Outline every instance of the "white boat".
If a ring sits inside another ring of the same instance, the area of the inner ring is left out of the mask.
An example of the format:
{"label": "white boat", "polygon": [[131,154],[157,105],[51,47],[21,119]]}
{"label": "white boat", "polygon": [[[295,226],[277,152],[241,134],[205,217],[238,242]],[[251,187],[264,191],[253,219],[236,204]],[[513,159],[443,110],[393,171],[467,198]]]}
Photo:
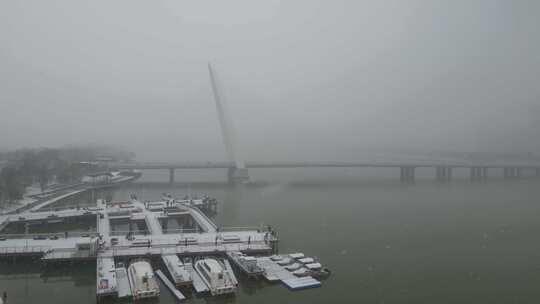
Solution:
{"label": "white boat", "polygon": [[186,265],[175,255],[162,255],[162,259],[173,279],[173,281],[177,287],[188,285],[192,285],[192,277],[190,271],[186,270]]}
{"label": "white boat", "polygon": [[283,258],[283,259],[276,262],[278,265],[283,266],[291,264],[295,261],[294,260],[290,258],[286,257],[287,258]]}
{"label": "white boat", "polygon": [[195,263],[195,269],[205,284],[206,284],[212,295],[218,295],[232,293],[236,292],[236,286],[233,281],[231,276],[226,269],[224,265],[215,259],[209,258],[204,259],[200,260]]}
{"label": "white boat", "polygon": [[283,259],[284,258],[280,255],[273,255],[269,258],[273,261],[279,261]]}
{"label": "white boat", "polygon": [[246,274],[249,276],[257,276],[262,274],[264,270],[257,265],[257,259],[254,257],[245,255],[241,252],[237,251],[227,252],[227,255],[232,262]]}
{"label": "white boat", "polygon": [[308,269],[313,270],[320,270],[322,267],[323,266],[319,263],[310,263],[305,265]]}
{"label": "white boat", "polygon": [[131,263],[128,269],[128,276],[134,300],[149,298],[159,297],[160,293],[159,286],[156,279],[152,267],[147,261],[142,260]]}
{"label": "white boat", "polygon": [[293,253],[288,255],[290,256],[290,257],[294,259],[299,259],[304,258],[305,255],[302,253]]}
{"label": "white boat", "polygon": [[315,260],[313,258],[308,257],[304,258],[298,259],[299,262],[303,264],[310,264],[315,262]]}
{"label": "white boat", "polygon": [[299,269],[298,269],[292,272],[295,276],[301,277],[310,275],[311,273],[312,272],[305,268],[301,268]]}
{"label": "white boat", "polygon": [[297,270],[302,267],[302,264],[298,263],[293,263],[293,264],[285,266],[284,268],[290,271],[294,271]]}

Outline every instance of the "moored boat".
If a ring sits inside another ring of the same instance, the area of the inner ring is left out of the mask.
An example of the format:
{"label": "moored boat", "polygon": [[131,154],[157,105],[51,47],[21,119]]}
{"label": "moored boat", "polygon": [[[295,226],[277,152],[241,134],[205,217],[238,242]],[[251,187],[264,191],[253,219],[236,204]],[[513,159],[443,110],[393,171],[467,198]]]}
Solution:
{"label": "moored boat", "polygon": [[132,291],[134,300],[149,298],[159,297],[160,293],[159,286],[156,279],[152,268],[149,262],[143,260],[139,260],[130,264],[128,268],[128,276]]}
{"label": "moored boat", "polygon": [[262,275],[263,271],[264,270],[257,265],[257,259],[254,257],[246,255],[238,251],[228,252],[227,255],[232,262],[243,272],[249,276],[255,277],[256,276]]}
{"label": "moored boat", "polygon": [[206,284],[212,295],[219,295],[232,293],[236,293],[236,286],[233,281],[231,276],[226,269],[226,267],[219,261],[215,259],[211,258],[206,258],[200,260],[195,263],[195,269],[205,284]]}

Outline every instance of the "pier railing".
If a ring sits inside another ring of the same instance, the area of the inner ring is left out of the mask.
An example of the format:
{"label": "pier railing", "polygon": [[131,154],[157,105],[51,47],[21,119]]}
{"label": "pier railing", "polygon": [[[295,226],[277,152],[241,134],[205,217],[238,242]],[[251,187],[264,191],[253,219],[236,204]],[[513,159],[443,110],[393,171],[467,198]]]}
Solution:
{"label": "pier railing", "polygon": [[39,233],[17,234],[0,234],[0,238],[11,239],[36,240],[40,240],[51,239],[49,240],[60,239],[68,238],[77,237],[95,237],[99,235],[96,231],[91,231],[87,232],[68,232],[66,236],[66,232],[46,233]]}
{"label": "pier railing", "polygon": [[256,226],[248,226],[244,227],[219,227],[219,232],[230,232],[247,231],[260,231],[261,228]]}
{"label": "pier railing", "polygon": [[178,229],[167,229],[163,228],[163,233],[168,234],[177,234],[196,233],[202,233],[203,231],[204,230],[195,228],[185,229],[182,228]]}
{"label": "pier railing", "polygon": [[15,246],[13,247],[0,247],[0,255],[17,255],[32,254],[36,254],[46,252],[50,250],[52,246]]}

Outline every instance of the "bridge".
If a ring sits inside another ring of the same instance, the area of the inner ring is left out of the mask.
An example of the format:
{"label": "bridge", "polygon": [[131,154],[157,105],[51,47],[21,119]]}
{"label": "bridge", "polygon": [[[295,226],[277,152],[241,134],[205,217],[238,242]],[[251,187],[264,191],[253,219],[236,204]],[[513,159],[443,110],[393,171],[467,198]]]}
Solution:
{"label": "bridge", "polygon": [[[415,170],[419,168],[433,168],[436,180],[441,181],[451,181],[453,169],[464,168],[469,170],[471,180],[487,180],[489,169],[503,169],[503,178],[512,179],[524,177],[524,171],[532,171],[536,177],[540,177],[540,163],[514,162],[498,162],[494,161],[490,162],[472,161],[439,161],[433,160],[417,161],[389,161],[384,160],[380,161],[347,162],[345,161],[297,161],[245,162],[244,169],[247,174],[247,169],[264,168],[394,168],[399,169],[401,182],[413,182],[415,179]],[[175,170],[180,169],[224,169],[228,170],[228,174],[229,182],[235,182],[239,180],[238,175],[233,175],[236,168],[236,163],[227,161],[220,161],[218,162],[143,162],[113,163],[109,164],[109,169],[120,170],[169,170],[169,182],[174,184],[175,178]]]}
{"label": "bridge", "polygon": [[406,183],[413,182],[415,178],[415,169],[420,168],[434,168],[436,179],[440,181],[448,181],[452,179],[453,168],[469,168],[471,180],[487,180],[489,169],[502,169],[504,177],[509,179],[523,177],[523,172],[532,170],[535,176],[540,177],[540,162],[532,161],[487,161],[421,159],[409,160],[397,160],[379,159],[368,161],[351,162],[345,161],[281,161],[259,162],[245,162],[237,149],[237,141],[232,119],[223,94],[220,89],[219,78],[209,62],[208,70],[224,145],[228,159],[226,161],[208,162],[144,162],[122,163],[110,163],[108,168],[113,170],[126,169],[137,169],[141,170],[150,169],[160,169],[169,170],[169,183],[175,183],[175,169],[227,169],[229,183],[249,181],[248,169],[253,168],[377,168],[398,168],[400,173],[400,180]]}

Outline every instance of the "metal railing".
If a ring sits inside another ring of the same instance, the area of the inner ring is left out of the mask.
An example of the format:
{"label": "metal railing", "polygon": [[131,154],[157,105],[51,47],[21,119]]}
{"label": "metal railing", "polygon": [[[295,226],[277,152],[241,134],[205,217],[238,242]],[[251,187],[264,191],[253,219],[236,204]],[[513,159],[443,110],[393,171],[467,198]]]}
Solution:
{"label": "metal railing", "polygon": [[[17,234],[0,234],[0,238],[8,239],[39,240],[51,239],[52,240],[56,238],[66,238],[66,232],[56,232],[52,233],[39,233]],[[67,231],[67,238],[74,237],[94,237],[100,234],[95,231],[90,231],[86,232],[80,231],[75,232],[71,231]]]}
{"label": "metal railing", "polygon": [[15,246],[13,247],[0,247],[0,255],[8,255],[19,254],[38,253],[42,253],[51,250],[51,246]]}

